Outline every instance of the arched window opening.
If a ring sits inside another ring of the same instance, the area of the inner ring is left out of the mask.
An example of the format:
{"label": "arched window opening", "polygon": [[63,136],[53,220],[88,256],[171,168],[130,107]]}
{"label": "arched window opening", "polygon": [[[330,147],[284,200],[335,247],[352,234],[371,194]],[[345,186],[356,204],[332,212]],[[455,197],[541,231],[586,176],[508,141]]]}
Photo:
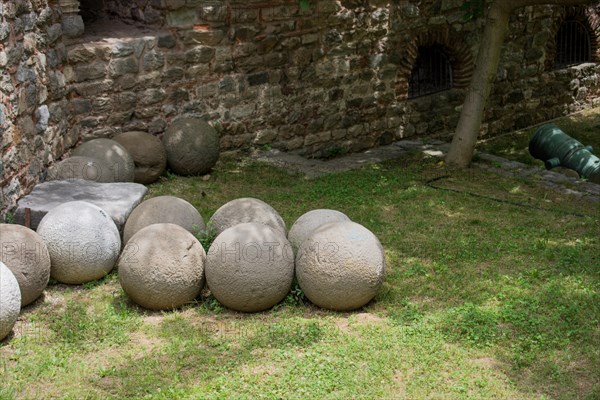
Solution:
{"label": "arched window opening", "polygon": [[452,67],[449,58],[443,48],[439,45],[419,47],[419,54],[412,71],[409,83],[409,98],[413,98],[431,94],[447,90],[453,88],[452,75]]}
{"label": "arched window opening", "polygon": [[86,26],[94,22],[102,17],[104,12],[104,5],[102,0],[80,0],[80,13],[84,22]]}
{"label": "arched window opening", "polygon": [[592,61],[591,56],[591,40],[589,31],[583,23],[575,20],[566,20],[560,27],[556,36],[556,53],[554,67],[556,69],[566,68],[566,67]]}

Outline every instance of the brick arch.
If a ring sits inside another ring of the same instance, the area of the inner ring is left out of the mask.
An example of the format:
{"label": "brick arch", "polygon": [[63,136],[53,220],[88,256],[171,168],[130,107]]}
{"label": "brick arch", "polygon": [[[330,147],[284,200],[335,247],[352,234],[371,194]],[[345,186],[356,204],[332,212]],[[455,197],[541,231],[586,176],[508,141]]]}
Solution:
{"label": "brick arch", "polygon": [[441,46],[448,57],[452,68],[452,72],[453,88],[465,88],[469,85],[474,69],[473,55],[471,49],[466,45],[465,41],[460,39],[457,34],[447,29],[431,31],[423,32],[413,38],[404,50],[404,56],[399,63],[398,76],[396,88],[396,92],[398,99],[404,100],[408,98],[409,88],[409,83],[411,76],[413,67],[417,60],[419,53],[419,47],[437,45]]}
{"label": "brick arch", "polygon": [[574,20],[581,23],[587,28],[590,35],[591,43],[591,54],[592,62],[600,62],[600,6],[590,6],[588,7],[565,7],[559,18],[555,19],[550,29],[550,37],[546,45],[546,54],[545,67],[547,71],[553,70],[556,54],[556,36],[562,24],[567,20]]}

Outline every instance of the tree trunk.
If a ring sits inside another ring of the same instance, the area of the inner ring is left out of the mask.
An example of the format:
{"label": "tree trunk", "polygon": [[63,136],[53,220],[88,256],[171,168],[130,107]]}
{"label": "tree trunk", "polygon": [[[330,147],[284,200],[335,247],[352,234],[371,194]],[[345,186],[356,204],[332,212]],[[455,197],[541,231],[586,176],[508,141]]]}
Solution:
{"label": "tree trunk", "polygon": [[487,18],[484,32],[477,58],[476,67],[462,109],[457,128],[447,155],[446,162],[451,165],[463,168],[468,167],[471,161],[482,121],[487,100],[489,96],[498,67],[503,43],[508,30],[508,24],[511,11],[501,6],[497,0],[491,6]]}
{"label": "tree trunk", "polygon": [[503,43],[507,33],[510,15],[514,9],[530,5],[552,4],[573,5],[591,3],[591,0],[494,0],[491,5],[487,16],[485,28],[477,57],[476,66],[462,109],[460,117],[446,160],[447,164],[464,169],[470,165],[479,133],[484,114],[485,108],[498,68]]}

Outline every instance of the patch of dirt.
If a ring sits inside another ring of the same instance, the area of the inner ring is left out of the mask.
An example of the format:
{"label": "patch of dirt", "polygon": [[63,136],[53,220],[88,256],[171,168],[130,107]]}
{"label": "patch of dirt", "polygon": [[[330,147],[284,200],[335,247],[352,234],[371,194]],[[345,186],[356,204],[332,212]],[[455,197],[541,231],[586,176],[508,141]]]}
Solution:
{"label": "patch of dirt", "polygon": [[365,312],[353,314],[351,313],[343,317],[339,317],[334,319],[334,323],[338,329],[344,332],[351,332],[353,325],[368,325],[379,324],[385,322],[385,319],[373,314]]}
{"label": "patch of dirt", "polygon": [[375,323],[379,323],[384,321],[384,319],[376,315],[369,313],[360,313],[354,315],[356,322],[356,323],[363,324]]}
{"label": "patch of dirt", "polygon": [[394,397],[400,396],[404,397],[406,394],[406,380],[404,376],[401,371],[397,370],[394,371],[393,381],[395,384],[394,390],[395,389]]}
{"label": "patch of dirt", "polygon": [[498,369],[502,367],[503,365],[501,362],[493,358],[487,357],[481,357],[483,358],[474,359],[473,362],[478,365],[480,365],[486,368],[493,369]]}

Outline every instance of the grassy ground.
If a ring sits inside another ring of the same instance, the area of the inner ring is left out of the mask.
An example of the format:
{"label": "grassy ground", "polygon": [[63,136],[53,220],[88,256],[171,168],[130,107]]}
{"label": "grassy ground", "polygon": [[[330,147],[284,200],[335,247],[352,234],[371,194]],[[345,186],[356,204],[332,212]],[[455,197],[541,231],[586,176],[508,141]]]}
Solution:
{"label": "grassy ground", "polygon": [[[543,164],[540,160],[536,160],[529,155],[528,146],[530,140],[538,128],[536,127],[519,131],[506,135],[486,140],[478,145],[478,149],[484,152],[495,154],[510,159],[528,164],[543,166]],[[600,157],[600,107],[586,110],[568,117],[561,118],[553,122],[567,134],[579,141],[586,146],[591,145],[596,155]]]}
{"label": "grassy ground", "polygon": [[[435,159],[416,155],[397,161],[309,180],[269,166],[236,159],[225,159],[209,179],[168,177],[151,186],[149,196],[171,194],[192,202],[206,219],[221,205],[234,198],[248,196],[259,197],[278,209],[289,226],[302,213],[315,208],[337,208],[375,232],[385,247],[388,268],[384,285],[373,302],[352,314],[323,311],[307,303],[297,290],[272,310],[256,314],[235,313],[222,308],[208,293],[183,309],[161,313],[141,309],[126,299],[114,272],[101,281],[81,286],[51,284],[42,299],[23,311],[12,337],[0,344],[0,398],[66,398],[70,399],[149,398],[324,398],[565,399],[600,399],[600,211],[596,205],[547,190],[525,180],[510,180],[479,170],[448,172]],[[431,179],[448,175],[433,187],[427,184]]]}

